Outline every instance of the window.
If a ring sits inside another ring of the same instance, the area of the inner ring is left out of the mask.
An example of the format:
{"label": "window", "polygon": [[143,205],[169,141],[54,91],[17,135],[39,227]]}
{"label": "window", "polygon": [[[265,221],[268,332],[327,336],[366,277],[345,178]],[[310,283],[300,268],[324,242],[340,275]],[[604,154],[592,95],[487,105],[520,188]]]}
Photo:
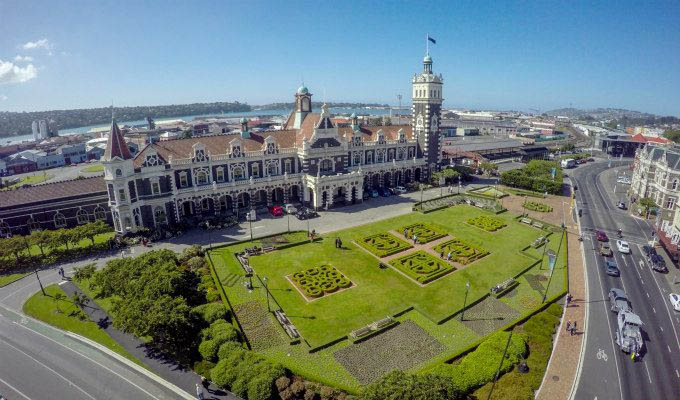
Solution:
{"label": "window", "polygon": [[113,211],[113,218],[114,226],[115,230],[120,232],[121,230],[119,218],[119,213],[115,211]]}
{"label": "window", "polygon": [[182,187],[183,188],[188,186],[188,178],[187,173],[183,171],[184,172],[180,172],[179,176],[180,182],[180,187]]}
{"label": "window", "polygon": [[201,204],[202,209],[205,211],[209,210],[209,202],[207,198],[203,198],[205,199],[202,199]]}
{"label": "window", "polygon": [[4,221],[1,221],[0,224],[0,236],[5,237],[11,236],[10,235],[11,231],[8,223]]}
{"label": "window", "polygon": [[240,157],[241,155],[241,151],[240,146],[233,146],[232,149],[232,157]]}
{"label": "window", "polygon": [[166,217],[165,210],[161,207],[159,206],[154,209],[154,218],[157,225],[160,224],[165,224],[167,220]]}
{"label": "window", "polygon": [[291,160],[288,159],[284,161],[284,171],[287,173],[292,173],[292,169]]}
{"label": "window", "polygon": [[366,164],[372,164],[373,162],[373,154],[372,152],[368,152],[366,155]]}
{"label": "window", "polygon": [[415,155],[415,148],[411,147],[410,147],[408,151],[408,156],[409,158],[413,158]]}
{"label": "window", "polygon": [[133,209],[133,217],[135,226],[141,226],[141,219],[140,212],[138,208],[134,208],[136,209]]}
{"label": "window", "polygon": [[393,149],[389,149],[388,152],[388,160],[386,161],[390,161],[394,160],[395,156],[395,150]]}
{"label": "window", "polygon": [[197,170],[196,176],[197,184],[202,185],[204,185],[208,183],[208,175],[205,170],[199,170],[198,172]]}
{"label": "window", "polygon": [[397,154],[397,160],[403,160],[405,157],[405,152],[404,148],[399,148]]}
{"label": "window", "polygon": [[160,186],[158,182],[152,182],[152,186],[151,184],[152,189],[152,193],[153,195],[157,195],[160,194]]}
{"label": "window", "polygon": [[105,220],[106,218],[106,214],[105,210],[101,206],[97,206],[94,211],[95,220]]}
{"label": "window", "polygon": [[320,170],[323,172],[331,172],[333,169],[332,165],[332,161],[329,159],[324,159],[323,161],[322,159],[320,166]]}
{"label": "window", "polygon": [[268,143],[267,146],[266,153],[269,154],[275,154],[276,152],[276,147],[275,143]]}
{"label": "window", "polygon": [[360,165],[361,163],[361,156],[359,152],[355,152],[353,156],[353,165]]}
{"label": "window", "polygon": [[29,226],[29,231],[34,232],[32,231],[37,231],[41,230],[41,226],[39,222],[35,221],[35,219],[31,216],[27,222],[28,228]]}
{"label": "window", "polygon": [[377,153],[376,162],[379,163],[383,163],[384,161],[384,150],[378,150]]}
{"label": "window", "polygon": [[66,225],[66,220],[64,215],[58,212],[54,217],[54,223],[56,227],[65,227]]}
{"label": "window", "polygon": [[122,175],[122,170],[120,169],[116,169],[116,172],[115,173],[117,177],[121,177]]}
{"label": "window", "polygon": [[267,173],[269,176],[278,175],[278,162],[270,162],[267,166]]}
{"label": "window", "polygon": [[126,197],[125,190],[126,189],[123,188],[119,189],[119,200],[122,201],[126,201]]}
{"label": "window", "polygon": [[195,162],[202,162],[207,161],[207,158],[203,149],[196,149],[194,159],[195,157]]}
{"label": "window", "polygon": [[241,180],[245,179],[244,172],[243,168],[239,167],[235,167],[232,172],[233,178],[235,180]]}
{"label": "window", "polygon": [[255,163],[254,162],[251,166],[252,175],[254,178],[258,178],[260,174],[259,168],[259,164]]}
{"label": "window", "polygon": [[673,209],[675,204],[676,200],[675,198],[670,197],[666,200],[665,207],[667,209]]}
{"label": "window", "polygon": [[353,141],[354,141],[354,145],[357,146],[361,145],[361,137],[359,136],[354,136]]}
{"label": "window", "polygon": [[216,171],[217,179],[218,182],[224,182],[224,170],[222,167],[218,167]]}
{"label": "window", "polygon": [[147,154],[145,164],[146,162],[146,166],[154,166],[159,164],[158,156],[154,154],[152,155],[148,155]]}
{"label": "window", "polygon": [[85,210],[81,209],[77,212],[76,216],[77,218],[77,223],[80,225],[85,224],[89,222],[89,216],[87,212]]}

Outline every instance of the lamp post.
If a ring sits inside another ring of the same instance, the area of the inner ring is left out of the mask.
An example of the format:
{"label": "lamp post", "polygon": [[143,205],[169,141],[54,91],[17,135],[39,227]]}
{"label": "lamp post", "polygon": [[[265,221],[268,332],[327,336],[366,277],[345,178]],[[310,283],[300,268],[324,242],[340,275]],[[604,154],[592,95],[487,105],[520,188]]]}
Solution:
{"label": "lamp post", "polygon": [[549,261],[550,274],[548,283],[546,287],[542,301],[542,303],[544,303],[546,299],[548,290],[550,285],[553,274],[556,261],[556,253],[551,249],[547,251],[547,253]]}
{"label": "lamp post", "polygon": [[[252,218],[250,213],[247,214],[249,224],[250,238],[251,243],[253,240],[252,221]],[[255,209],[251,209],[251,212],[255,211],[253,210]]]}
{"label": "lamp post", "polygon": [[469,281],[465,284],[466,289],[464,301],[464,304],[463,309],[461,315],[461,322],[464,321],[464,315],[466,304],[467,299],[469,291],[470,285]]}
{"label": "lamp post", "polygon": [[41,282],[39,276],[37,268],[35,271],[34,269],[35,274],[39,284],[41,291],[44,297],[46,294],[43,286]]}
{"label": "lamp post", "polygon": [[[217,185],[216,181],[212,181],[213,201],[213,208],[215,208],[215,212],[216,214],[215,199],[215,194],[217,189]],[[209,247],[212,251],[211,231],[211,227],[209,221],[208,221],[207,226],[209,243]]]}
{"label": "lamp post", "polygon": [[263,283],[265,288],[267,300],[268,312],[271,312],[269,298],[269,293],[267,284],[268,280],[267,277],[263,277]]}

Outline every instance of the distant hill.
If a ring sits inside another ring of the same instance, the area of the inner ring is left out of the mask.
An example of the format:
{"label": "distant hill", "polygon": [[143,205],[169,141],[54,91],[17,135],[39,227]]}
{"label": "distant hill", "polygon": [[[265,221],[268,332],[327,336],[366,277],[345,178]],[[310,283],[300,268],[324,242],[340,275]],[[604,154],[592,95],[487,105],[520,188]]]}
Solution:
{"label": "distant hill", "polygon": [[660,116],[649,113],[625,109],[609,108],[598,108],[589,110],[585,110],[574,108],[562,108],[544,112],[550,116],[566,116],[572,118],[597,121],[614,121],[625,126],[640,125],[663,125],[676,124],[680,123],[680,119],[673,116]]}
{"label": "distant hill", "polygon": [[[339,102],[329,102],[325,104],[327,104],[329,108],[339,107],[346,108],[353,108],[376,107],[389,107],[389,104],[367,103],[361,103]],[[253,111],[266,110],[293,110],[295,104],[292,102],[287,102],[285,103],[274,103],[262,105],[253,106]],[[324,102],[312,102],[312,107],[315,109],[320,109]]]}
{"label": "distant hill", "polygon": [[[50,121],[50,129],[55,131],[59,130],[107,123],[111,121],[111,109],[108,107],[68,110],[59,110],[32,112],[10,112],[0,111],[0,137],[4,137],[27,134],[31,134],[31,125],[34,120],[46,119]],[[130,121],[141,120],[151,117],[155,119],[162,118],[192,115],[217,114],[224,112],[246,112],[251,111],[250,105],[236,101],[232,102],[197,103],[189,104],[127,107],[115,107],[116,118],[121,121]]]}

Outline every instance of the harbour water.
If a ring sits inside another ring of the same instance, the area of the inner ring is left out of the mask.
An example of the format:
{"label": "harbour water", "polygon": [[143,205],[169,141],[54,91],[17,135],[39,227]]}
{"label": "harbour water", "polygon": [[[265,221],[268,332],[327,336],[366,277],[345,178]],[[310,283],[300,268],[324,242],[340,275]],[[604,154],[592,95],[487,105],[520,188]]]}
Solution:
{"label": "harbour water", "polygon": [[[219,114],[212,114],[194,115],[160,118],[155,121],[160,122],[166,120],[172,120],[181,119],[185,121],[190,121],[198,118],[210,116],[215,117],[235,117],[276,116],[278,115],[287,116],[291,110],[279,109],[277,110],[261,110],[246,112],[238,112]],[[348,114],[355,113],[358,115],[381,115],[390,114],[391,109],[378,109],[334,107],[330,109],[331,113],[336,114]],[[84,134],[94,128],[99,128],[109,126],[109,124],[102,124],[98,125],[93,125],[75,128],[63,129],[58,131],[58,136],[78,134]],[[33,141],[33,135],[24,135],[0,138],[0,144],[5,145],[18,144],[27,141]],[[118,121],[119,124],[132,125],[139,125],[146,124],[146,120],[137,120],[135,121]],[[404,107],[402,113],[408,112],[408,108]]]}

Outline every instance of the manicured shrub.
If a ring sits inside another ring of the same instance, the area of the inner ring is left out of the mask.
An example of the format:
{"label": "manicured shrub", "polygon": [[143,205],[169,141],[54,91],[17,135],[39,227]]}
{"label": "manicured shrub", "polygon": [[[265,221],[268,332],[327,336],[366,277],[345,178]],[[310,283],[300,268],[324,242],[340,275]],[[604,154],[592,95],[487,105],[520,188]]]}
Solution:
{"label": "manicured shrub", "polygon": [[243,359],[247,353],[246,349],[239,352],[233,352],[227,358],[221,359],[211,371],[211,377],[213,382],[217,385],[224,388],[230,387],[237,377],[239,372],[237,368],[239,364]]}
{"label": "manicured shrub", "polygon": [[275,382],[276,387],[279,392],[283,391],[284,390],[289,387],[290,383],[290,379],[289,378],[285,376],[280,376]]}
{"label": "manicured shrub", "polygon": [[[456,400],[465,398],[463,393],[456,389],[451,379],[430,374],[420,375],[409,375],[402,371],[397,370],[388,374],[378,381],[367,386],[358,398],[364,400],[381,400],[388,399],[411,400],[421,399],[434,400]],[[322,399],[324,398],[322,391]]]}
{"label": "manicured shrub", "polygon": [[193,371],[200,376],[207,377],[205,378],[211,380],[210,373],[211,369],[215,367],[215,363],[209,361],[203,360],[202,361],[198,361],[194,363],[193,367]]}
{"label": "manicured shrub", "polygon": [[220,343],[219,343],[211,339],[207,339],[209,340],[204,340],[200,343],[198,348],[199,352],[204,360],[212,361],[216,361],[217,357],[217,353],[219,348]]}
{"label": "manicured shrub", "polygon": [[554,209],[551,206],[543,203],[531,201],[525,201],[522,206],[527,209],[530,210],[540,212],[550,212]]}
{"label": "manicured shrub", "polygon": [[321,265],[321,266],[310,268],[306,270],[295,273],[291,275],[291,279],[295,284],[307,297],[316,298],[332,293],[340,289],[351,287],[352,282],[341,273],[337,269],[330,265]]}
{"label": "manicured shrub", "polygon": [[272,381],[268,377],[264,376],[260,376],[253,379],[248,382],[247,387],[247,396],[248,400],[268,400],[272,398],[274,393]]}
{"label": "manicured shrub", "polygon": [[206,300],[211,303],[220,301],[221,299],[219,292],[214,288],[210,288],[206,290]]}
{"label": "manicured shrub", "polygon": [[238,341],[239,335],[237,329],[232,325],[228,323],[224,322],[220,319],[217,324],[214,323],[211,325],[212,337],[215,340],[220,340],[220,344],[229,341]]}
{"label": "manicured shrub", "polygon": [[492,232],[496,231],[506,226],[505,222],[502,219],[490,216],[482,215],[467,220],[467,223],[487,231]]}
{"label": "manicured shrub", "polygon": [[362,238],[357,243],[378,257],[384,257],[395,254],[404,250],[409,249],[412,247],[409,243],[389,233],[379,233]]}
{"label": "manicured shrub", "polygon": [[207,323],[211,324],[217,320],[221,319],[224,320],[228,320],[230,316],[227,310],[221,302],[216,303],[209,303],[197,306],[192,309],[200,315]]}
{"label": "manicured shrub", "polygon": [[228,358],[233,353],[242,351],[244,350],[241,344],[237,342],[229,341],[220,345],[217,355],[218,359],[220,360]]}

